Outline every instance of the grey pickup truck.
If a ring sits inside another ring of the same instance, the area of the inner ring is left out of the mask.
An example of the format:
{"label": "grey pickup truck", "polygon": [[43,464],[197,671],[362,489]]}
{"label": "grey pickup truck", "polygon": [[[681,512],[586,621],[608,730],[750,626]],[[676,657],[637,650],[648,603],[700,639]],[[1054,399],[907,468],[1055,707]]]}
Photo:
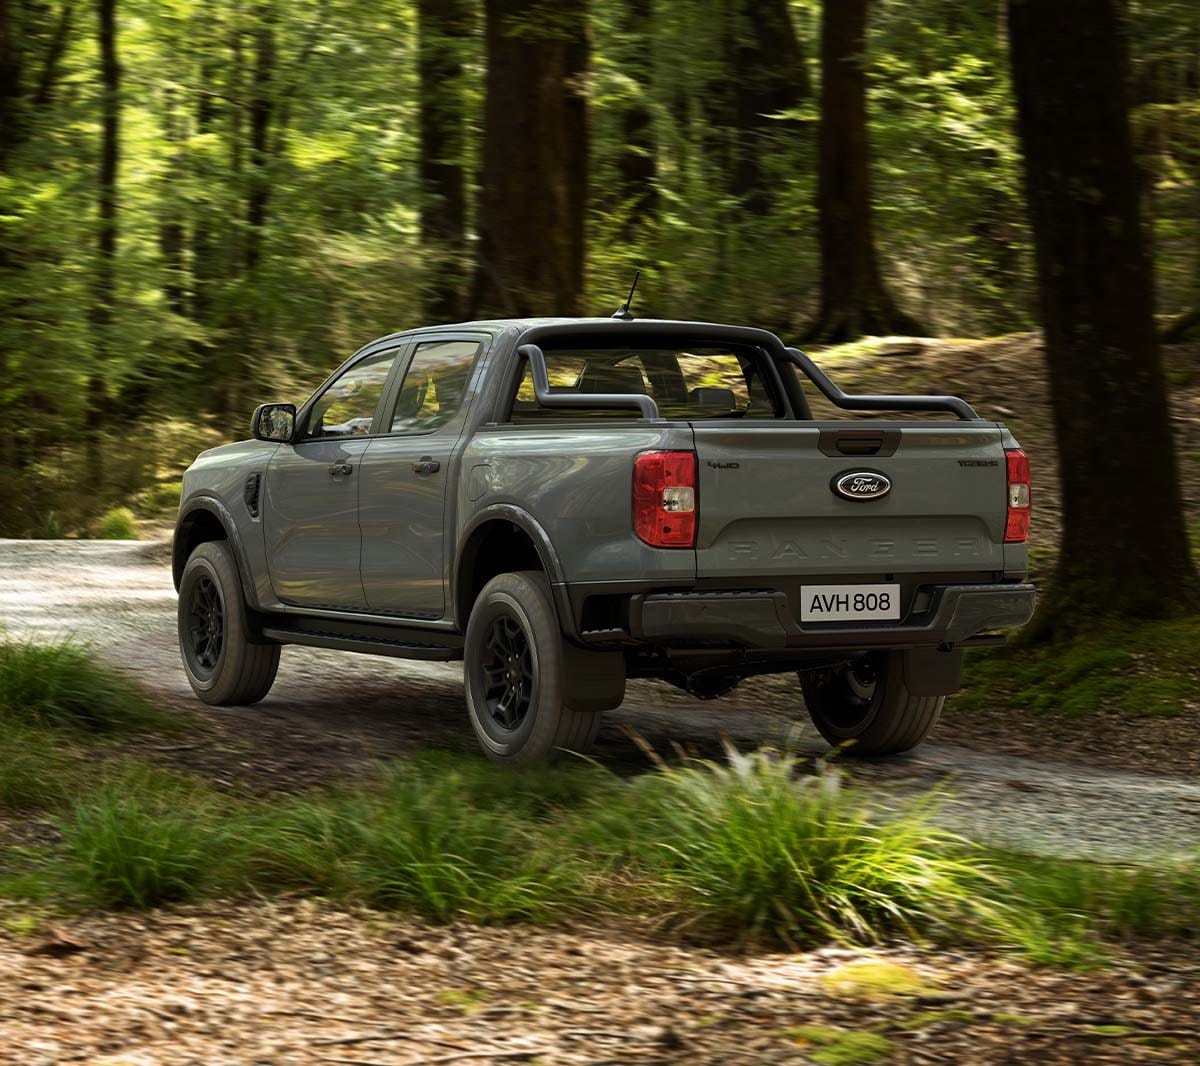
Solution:
{"label": "grey pickup truck", "polygon": [[[468,718],[485,753],[515,767],[590,748],[603,713],[623,702],[627,677],[662,679],[701,699],[721,697],[749,675],[798,674],[797,689],[822,736],[858,755],[883,755],[910,750],[926,736],[960,680],[963,648],[1003,640],[1000,632],[1028,621],[1035,593],[1026,581],[1030,496],[1028,461],[1010,432],[953,396],[847,396],[808,357],[761,328],[628,318],[487,321],[412,330],[376,340],[352,356],[301,406],[265,403],[254,412],[251,440],[205,451],[187,471],[173,548],[181,653],[191,687],[208,704],[251,704],[272,688],[283,644],[431,660],[463,660]],[[919,412],[902,420],[815,418],[814,403],[828,410]]]}

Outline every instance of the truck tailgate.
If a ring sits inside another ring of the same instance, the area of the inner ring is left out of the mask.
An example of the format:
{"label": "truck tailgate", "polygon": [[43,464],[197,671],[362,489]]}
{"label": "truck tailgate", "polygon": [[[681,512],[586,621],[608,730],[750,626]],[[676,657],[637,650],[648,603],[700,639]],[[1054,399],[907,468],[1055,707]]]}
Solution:
{"label": "truck tailgate", "polygon": [[[750,584],[758,577],[872,575],[1003,570],[1006,503],[1006,469],[1001,430],[993,424],[911,423],[860,421],[840,423],[693,423],[698,469],[697,573],[700,578],[737,578]],[[841,476],[858,471],[884,474],[892,487],[881,496],[845,499],[832,487]]]}

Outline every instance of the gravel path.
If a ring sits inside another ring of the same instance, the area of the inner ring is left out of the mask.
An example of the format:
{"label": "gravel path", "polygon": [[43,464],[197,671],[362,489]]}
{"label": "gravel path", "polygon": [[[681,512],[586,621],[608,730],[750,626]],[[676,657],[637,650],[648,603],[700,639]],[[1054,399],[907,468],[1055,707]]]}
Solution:
{"label": "gravel path", "polygon": [[[424,747],[474,751],[462,704],[461,667],[293,648],[284,650],[278,681],[270,696],[255,708],[209,709],[194,699],[184,677],[175,642],[175,597],[169,573],[169,550],[164,542],[0,541],[0,626],[13,635],[70,636],[92,643],[104,659],[128,671],[166,704],[199,715],[210,728],[203,743],[164,745],[173,760],[227,783],[251,781],[267,788],[290,788],[362,769],[373,760]],[[976,839],[1042,853],[1101,858],[1139,858],[1196,848],[1200,842],[1200,783],[1191,778],[1092,768],[930,743],[911,755],[853,767],[852,775],[890,803],[937,785],[947,793],[938,819]],[[632,682],[624,706],[609,715],[598,746],[599,758],[619,770],[636,769],[645,761],[619,728],[626,723],[664,752],[672,741],[707,755],[718,755],[722,731],[740,746],[786,743],[815,755],[826,749],[806,721],[797,685],[777,679],[754,679],[721,700],[700,704],[664,684]]]}

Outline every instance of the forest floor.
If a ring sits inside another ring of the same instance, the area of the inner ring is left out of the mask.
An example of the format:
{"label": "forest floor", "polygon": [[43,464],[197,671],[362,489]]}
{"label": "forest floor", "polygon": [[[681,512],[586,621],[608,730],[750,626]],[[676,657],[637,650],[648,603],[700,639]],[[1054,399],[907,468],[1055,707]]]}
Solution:
{"label": "forest floor", "polygon": [[49,936],[0,934],[0,1062],[32,1066],[70,1062],[101,1066],[237,1066],[253,1063],[413,1066],[453,1062],[571,1064],[693,1064],[1046,1063],[1196,1062],[1200,1057],[1200,968],[1185,950],[1139,948],[1106,972],[1066,973],[1028,967],[1002,955],[899,947],[875,951],[835,947],[800,953],[723,953],[647,938],[634,929],[433,927],[390,915],[285,901],[176,908],[143,915],[95,914],[62,921]]}

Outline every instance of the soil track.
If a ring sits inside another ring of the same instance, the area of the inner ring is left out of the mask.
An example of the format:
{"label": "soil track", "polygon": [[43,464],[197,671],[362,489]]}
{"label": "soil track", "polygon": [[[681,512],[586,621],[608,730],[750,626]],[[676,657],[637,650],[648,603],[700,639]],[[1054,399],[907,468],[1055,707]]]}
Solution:
{"label": "soil track", "polygon": [[[278,683],[266,701],[252,708],[207,709],[193,697],[182,672],[175,640],[175,603],[165,542],[0,541],[0,625],[14,635],[67,636],[91,642],[106,660],[132,674],[163,703],[200,718],[205,726],[192,736],[145,740],[144,753],[205,774],[220,785],[288,790],[365,770],[372,761],[430,747],[475,752],[463,705],[460,665],[409,662],[292,647],[284,650]],[[1200,785],[1194,776],[1151,774],[1057,762],[934,741],[911,755],[852,767],[851,774],[889,802],[941,785],[948,796],[938,818],[975,838],[1022,849],[1093,858],[1136,858],[1195,848],[1200,837]],[[784,743],[815,756],[828,750],[808,724],[797,684],[790,677],[749,681],[726,698],[704,704],[657,682],[632,682],[624,706],[609,714],[599,742],[598,758],[621,773],[642,769],[647,761],[619,727],[630,725],[664,753],[677,743],[704,755],[719,756],[722,732],[741,747]],[[947,734],[962,733],[951,717]]]}

